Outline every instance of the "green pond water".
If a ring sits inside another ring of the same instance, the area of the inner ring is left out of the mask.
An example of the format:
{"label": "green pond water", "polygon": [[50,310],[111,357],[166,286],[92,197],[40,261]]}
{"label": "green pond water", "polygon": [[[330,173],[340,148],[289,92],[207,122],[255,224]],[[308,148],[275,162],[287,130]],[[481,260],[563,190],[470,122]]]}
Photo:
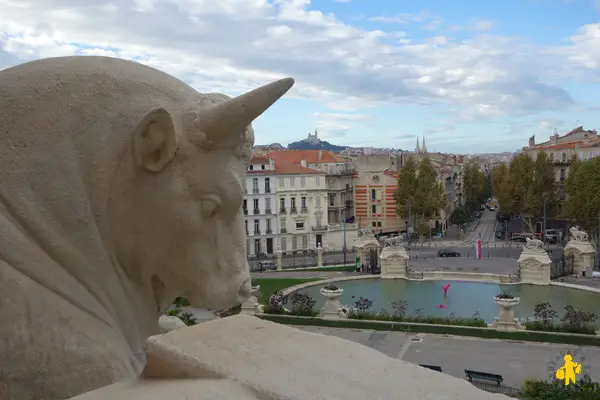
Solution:
{"label": "green pond water", "polygon": [[[492,323],[500,310],[492,298],[503,290],[520,298],[520,304],[515,307],[515,316],[520,319],[533,317],[534,305],[548,301],[561,318],[564,314],[564,306],[571,305],[581,311],[600,312],[600,294],[558,286],[518,285],[502,285],[494,283],[453,281],[422,281],[370,279],[337,282],[336,285],[345,290],[340,299],[341,304],[351,305],[361,296],[374,302],[370,311],[377,312],[384,309],[393,314],[392,302],[403,300],[407,303],[406,315],[417,315],[416,310],[420,308],[423,316],[449,316],[452,312],[458,317],[470,317],[477,312],[488,323]],[[325,285],[318,285],[299,291],[309,294],[316,302],[315,307],[321,308],[326,299],[318,291]],[[445,298],[442,287],[448,283],[451,285]],[[440,308],[439,304],[444,304],[448,308]],[[600,321],[596,321],[597,326]]]}

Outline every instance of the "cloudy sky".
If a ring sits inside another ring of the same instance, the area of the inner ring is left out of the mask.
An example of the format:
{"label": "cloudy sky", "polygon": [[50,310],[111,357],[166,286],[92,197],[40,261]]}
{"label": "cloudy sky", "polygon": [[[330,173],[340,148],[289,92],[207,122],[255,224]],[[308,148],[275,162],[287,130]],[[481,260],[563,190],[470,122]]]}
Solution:
{"label": "cloudy sky", "polygon": [[173,74],[203,92],[219,92],[234,95],[281,77],[292,76],[297,82],[293,90],[255,123],[258,144],[296,141],[317,128],[321,137],[337,145],[378,146],[414,149],[417,135],[425,134],[429,150],[457,152],[512,151],[524,145],[531,134],[544,141],[557,129],[561,134],[579,124],[589,129],[600,128],[600,0],[505,0],[501,2],[461,0],[312,0],[0,0],[0,70],[31,59],[68,55],[106,55],[139,61]]}

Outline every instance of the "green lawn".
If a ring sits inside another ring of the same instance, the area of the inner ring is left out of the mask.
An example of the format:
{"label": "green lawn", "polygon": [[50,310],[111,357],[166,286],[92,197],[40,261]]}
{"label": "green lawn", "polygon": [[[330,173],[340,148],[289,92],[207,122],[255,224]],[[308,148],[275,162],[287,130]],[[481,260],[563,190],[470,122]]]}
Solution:
{"label": "green lawn", "polygon": [[259,300],[261,304],[266,304],[273,293],[277,291],[282,289],[300,284],[309,282],[313,282],[323,280],[319,278],[301,279],[295,278],[259,278],[252,281],[261,286],[260,291],[261,295]]}

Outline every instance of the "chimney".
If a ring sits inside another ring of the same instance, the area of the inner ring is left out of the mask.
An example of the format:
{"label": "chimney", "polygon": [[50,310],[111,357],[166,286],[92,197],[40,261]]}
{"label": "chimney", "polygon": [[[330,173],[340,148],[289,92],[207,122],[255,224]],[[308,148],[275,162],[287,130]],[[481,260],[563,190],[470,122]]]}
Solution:
{"label": "chimney", "polygon": [[270,157],[268,158],[269,162],[269,169],[271,170],[275,170],[275,166],[274,159]]}
{"label": "chimney", "polygon": [[306,160],[301,160],[300,164],[302,165],[300,166],[306,167],[307,165]]}
{"label": "chimney", "polygon": [[323,155],[323,151],[324,150],[320,149],[318,151],[318,159],[321,160]]}

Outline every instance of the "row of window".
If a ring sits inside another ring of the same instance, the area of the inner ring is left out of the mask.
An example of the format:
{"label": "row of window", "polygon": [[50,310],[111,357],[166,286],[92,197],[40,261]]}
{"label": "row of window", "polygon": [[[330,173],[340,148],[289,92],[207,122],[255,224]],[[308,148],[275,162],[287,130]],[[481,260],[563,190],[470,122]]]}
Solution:
{"label": "row of window", "polygon": [[[254,176],[252,179],[252,193],[256,194],[261,193],[272,193],[271,182],[271,178],[265,177],[264,180],[264,191],[262,192],[260,191],[259,178]],[[279,187],[285,187],[285,182],[288,178],[290,187],[296,187],[296,177],[292,176],[293,177],[279,177]],[[308,177],[301,176],[299,180],[300,184],[300,187],[306,187],[306,180],[312,178]],[[320,186],[320,176],[316,176],[315,179],[316,186]]]}
{"label": "row of window", "polygon": [[[302,250],[309,250],[309,239],[308,235],[303,235],[301,236],[291,236],[291,251]],[[254,254],[260,254],[265,253],[272,254],[274,249],[272,239],[267,239],[266,248],[263,245],[261,239],[254,239]],[[288,245],[286,237],[281,237],[281,251],[285,252],[288,251]],[[248,246],[248,252],[250,252],[250,246]]]}
{"label": "row of window", "polygon": [[[307,196],[300,196],[300,210],[297,206],[297,197],[294,196],[289,198],[290,209],[285,206],[287,202],[285,197],[279,198],[280,205],[279,213],[283,213],[308,213],[307,202]],[[260,202],[261,198],[254,198],[252,201],[252,215],[256,215],[261,214]],[[271,203],[271,198],[263,198],[264,204],[264,214],[272,214]],[[244,199],[242,208],[246,216],[248,213],[248,199]],[[321,206],[321,199],[318,195],[315,199],[317,208]]]}
{"label": "row of window", "polygon": [[[274,234],[272,219],[266,219],[265,222],[266,225],[264,230],[261,230],[261,223],[259,219],[255,219],[252,224],[253,228],[252,232],[255,237],[262,234]],[[295,220],[294,223],[295,231],[303,231],[307,228],[305,220]],[[280,218],[280,233],[287,233],[287,222],[286,218]],[[247,219],[244,224],[247,236],[250,232],[249,228],[250,222]],[[322,227],[322,218],[316,218],[316,227]]]}

